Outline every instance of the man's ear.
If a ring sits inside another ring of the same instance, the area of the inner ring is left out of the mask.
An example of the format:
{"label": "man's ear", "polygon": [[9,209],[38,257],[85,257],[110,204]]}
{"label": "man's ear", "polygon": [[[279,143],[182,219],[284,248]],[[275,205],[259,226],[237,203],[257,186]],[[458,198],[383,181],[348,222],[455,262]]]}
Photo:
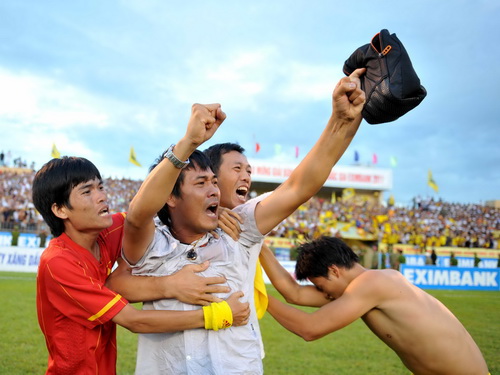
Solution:
{"label": "man's ear", "polygon": [[63,220],[68,218],[67,212],[68,210],[69,209],[65,206],[64,205],[60,206],[55,203],[51,206],[51,209],[55,216]]}
{"label": "man's ear", "polygon": [[340,269],[335,265],[330,265],[328,268],[329,277],[330,276],[332,276],[338,278],[340,277]]}
{"label": "man's ear", "polygon": [[169,198],[167,200],[166,204],[167,204],[169,208],[174,208],[176,206],[178,198],[176,197],[172,194],[170,194]]}

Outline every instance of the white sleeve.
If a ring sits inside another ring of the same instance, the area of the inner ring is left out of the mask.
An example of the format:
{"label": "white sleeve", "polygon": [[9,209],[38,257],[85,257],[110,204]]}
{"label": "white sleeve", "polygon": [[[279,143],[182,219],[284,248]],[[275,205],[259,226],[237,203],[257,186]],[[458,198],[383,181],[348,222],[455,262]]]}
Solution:
{"label": "white sleeve", "polygon": [[254,198],[243,204],[233,209],[233,211],[239,214],[242,218],[243,222],[240,226],[242,230],[239,241],[244,247],[249,247],[261,241],[265,237],[260,232],[257,227],[255,216],[255,210],[257,205],[271,193],[266,193]]}

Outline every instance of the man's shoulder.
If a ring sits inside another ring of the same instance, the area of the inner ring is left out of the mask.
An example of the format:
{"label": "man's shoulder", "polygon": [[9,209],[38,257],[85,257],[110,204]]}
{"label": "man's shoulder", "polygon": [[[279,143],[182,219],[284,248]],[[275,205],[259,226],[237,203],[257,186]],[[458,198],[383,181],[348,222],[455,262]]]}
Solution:
{"label": "man's shoulder", "polygon": [[397,281],[403,277],[399,271],[391,269],[372,269],[364,271],[362,275],[363,281],[377,282],[380,283],[393,282]]}
{"label": "man's shoulder", "polygon": [[51,240],[49,244],[43,251],[41,255],[41,262],[45,261],[46,262],[55,257],[59,256],[63,254],[63,250],[64,244],[56,238],[56,239]]}
{"label": "man's shoulder", "polygon": [[269,192],[260,195],[251,199],[244,203],[234,208],[233,211],[238,212],[238,213],[247,210],[254,210],[256,205],[269,196],[273,192]]}
{"label": "man's shoulder", "polygon": [[39,266],[39,270],[43,269],[45,266],[50,264],[52,268],[56,270],[65,268],[68,263],[73,263],[79,259],[73,248],[71,247],[71,243],[64,240],[65,239],[61,236],[51,240],[49,244],[45,250],[41,254]]}
{"label": "man's shoulder", "polygon": [[163,223],[160,219],[156,217],[154,220],[155,228],[154,238],[153,243],[157,241],[157,237],[160,237],[165,238],[168,240],[175,240],[175,238],[172,234],[169,227]]}
{"label": "man's shoulder", "polygon": [[383,294],[387,291],[392,290],[394,287],[402,282],[404,278],[399,271],[388,269],[382,270],[367,270],[356,277],[351,283],[350,287],[364,293],[372,293]]}

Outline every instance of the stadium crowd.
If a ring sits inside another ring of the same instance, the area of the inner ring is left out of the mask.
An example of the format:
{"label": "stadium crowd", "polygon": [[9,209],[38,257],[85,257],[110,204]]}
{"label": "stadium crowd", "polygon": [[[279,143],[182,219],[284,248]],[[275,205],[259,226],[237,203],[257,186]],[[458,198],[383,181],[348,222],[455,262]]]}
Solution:
{"label": "stadium crowd", "polygon": [[[438,201],[431,198],[414,198],[412,204],[407,207],[396,206],[390,201],[386,204],[377,199],[352,194],[335,199],[327,199],[315,197],[301,207],[291,216],[280,224],[271,234],[280,237],[304,239],[311,239],[323,234],[332,235],[339,235],[348,230],[354,230],[360,238],[374,238],[386,244],[411,244],[422,249],[444,246],[488,248],[498,249],[500,245],[494,234],[500,232],[500,209],[477,204],[463,204]],[[18,174],[5,169],[0,174],[0,229],[15,229],[30,231],[40,231],[43,220],[34,208],[31,198],[31,187],[34,176],[33,170]],[[126,211],[130,201],[137,191],[142,181],[126,179],[118,179],[104,178],[104,185],[107,189],[110,207],[115,212]]]}
{"label": "stadium crowd", "polygon": [[419,197],[414,198],[412,204],[408,207],[398,207],[391,203],[383,204],[377,200],[371,200],[361,196],[354,196],[348,199],[331,201],[315,197],[304,205],[278,227],[273,234],[280,237],[312,239],[324,234],[334,236],[354,227],[359,238],[375,238],[382,243],[393,244],[409,244],[422,249],[444,246],[486,248],[499,249],[499,242],[495,235],[500,229],[500,209],[477,204],[464,204],[436,201],[432,198],[423,199]]}

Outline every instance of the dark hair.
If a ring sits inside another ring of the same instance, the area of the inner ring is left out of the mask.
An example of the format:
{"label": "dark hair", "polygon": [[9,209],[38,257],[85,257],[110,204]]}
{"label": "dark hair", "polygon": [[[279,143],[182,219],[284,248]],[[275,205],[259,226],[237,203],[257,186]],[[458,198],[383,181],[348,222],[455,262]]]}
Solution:
{"label": "dark hair", "polygon": [[350,269],[359,261],[358,257],[347,244],[338,238],[323,236],[317,239],[299,246],[295,272],[297,280],[305,280],[312,277],[328,277],[328,269],[332,264],[343,268]]}
{"label": "dark hair", "polygon": [[211,170],[217,175],[219,171],[220,166],[222,162],[222,155],[234,151],[244,154],[245,150],[242,146],[234,143],[219,143],[208,148],[204,150],[204,154],[207,155],[210,160]]}
{"label": "dark hair", "polygon": [[69,199],[72,189],[79,184],[92,180],[96,178],[102,181],[100,173],[94,164],[85,158],[64,156],[60,159],[53,159],[46,163],[36,174],[33,182],[32,193],[32,197],[35,207],[40,213],[49,227],[53,236],[56,237],[64,233],[65,228],[64,221],[56,216],[52,211],[52,207],[54,203],[59,207],[65,206],[71,209]]}
{"label": "dark hair", "polygon": [[[183,183],[184,179],[185,172],[196,168],[205,171],[211,169],[210,165],[210,161],[206,155],[202,152],[196,149],[189,158],[190,162],[186,167],[182,169],[180,174],[176,181],[172,191],[172,195],[176,197],[181,197],[181,187]],[[162,208],[157,214],[162,223],[166,225],[170,225],[170,216],[167,203]],[[160,162],[164,159],[163,154],[161,154],[150,167],[149,172],[156,168]]]}

